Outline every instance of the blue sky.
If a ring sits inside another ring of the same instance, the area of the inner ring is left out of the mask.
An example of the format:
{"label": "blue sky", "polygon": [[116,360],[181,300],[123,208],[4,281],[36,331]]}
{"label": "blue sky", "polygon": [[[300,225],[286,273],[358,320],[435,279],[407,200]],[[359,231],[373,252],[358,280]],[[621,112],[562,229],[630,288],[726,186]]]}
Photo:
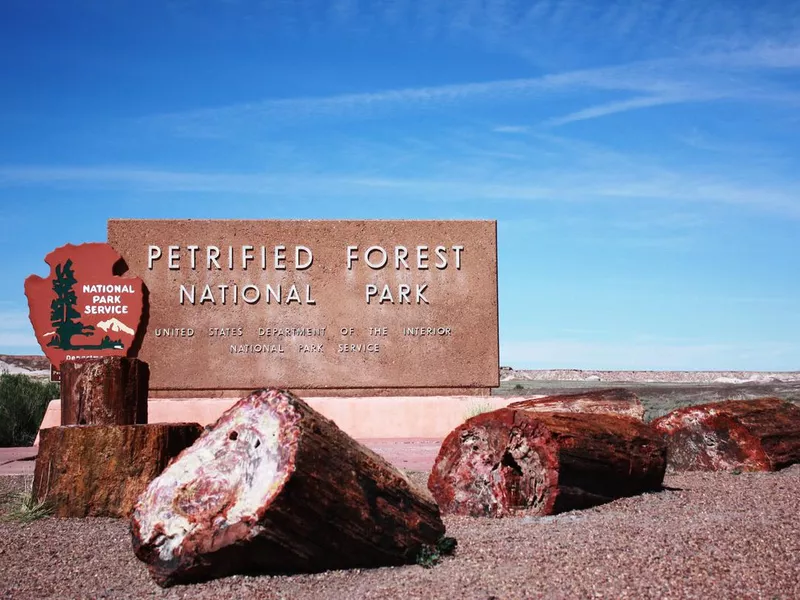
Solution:
{"label": "blue sky", "polygon": [[800,355],[800,2],[784,0],[633,1],[444,1],[66,0],[3,0],[0,15],[0,353],[40,353],[29,324],[23,282],[30,273],[46,274],[45,253],[67,242],[104,241],[107,218],[485,218],[498,220],[501,363],[521,368],[690,369],[798,370]]}

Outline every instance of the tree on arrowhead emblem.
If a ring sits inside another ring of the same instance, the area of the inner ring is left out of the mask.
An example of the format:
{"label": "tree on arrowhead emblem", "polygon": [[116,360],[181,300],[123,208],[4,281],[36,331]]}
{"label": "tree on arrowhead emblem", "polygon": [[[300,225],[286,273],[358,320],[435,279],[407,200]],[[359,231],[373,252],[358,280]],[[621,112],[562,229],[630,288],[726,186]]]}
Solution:
{"label": "tree on arrowhead emblem", "polygon": [[98,346],[76,345],[72,344],[72,337],[76,335],[87,336],[96,329],[91,325],[85,325],[79,321],[80,314],[75,308],[77,297],[74,290],[74,286],[77,282],[72,267],[72,260],[68,259],[63,265],[57,265],[55,271],[56,276],[52,281],[56,297],[51,303],[51,323],[55,331],[53,336],[48,345],[65,350],[74,349],[101,348],[123,347],[120,340],[112,340],[106,335]]}
{"label": "tree on arrowhead emblem", "polygon": [[56,276],[52,281],[56,297],[51,304],[51,322],[55,330],[54,335],[48,345],[63,349],[75,349],[71,341],[73,335],[85,335],[94,330],[94,326],[87,326],[79,322],[80,314],[73,308],[77,302],[77,298],[73,288],[77,281],[72,268],[72,259],[62,265],[57,265],[55,270]]}

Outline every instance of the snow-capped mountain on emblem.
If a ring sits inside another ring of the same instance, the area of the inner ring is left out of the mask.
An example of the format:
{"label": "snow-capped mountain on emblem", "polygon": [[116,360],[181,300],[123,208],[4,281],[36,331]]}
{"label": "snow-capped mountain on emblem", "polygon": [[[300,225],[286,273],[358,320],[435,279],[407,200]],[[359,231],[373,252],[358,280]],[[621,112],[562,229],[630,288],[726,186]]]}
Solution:
{"label": "snow-capped mountain on emblem", "polygon": [[135,330],[129,327],[118,319],[116,318],[112,318],[105,321],[101,321],[96,326],[104,331],[121,332],[129,333],[127,334],[131,335],[135,335]]}
{"label": "snow-capped mountain on emblem", "polygon": [[143,282],[138,278],[117,276],[113,274],[114,265],[122,258],[108,243],[87,243],[76,246],[69,244],[53,251],[45,259],[52,269],[47,279],[32,274],[25,282],[25,292],[28,299],[30,319],[42,350],[56,368],[66,359],[106,356],[130,356],[142,318],[143,304]]}

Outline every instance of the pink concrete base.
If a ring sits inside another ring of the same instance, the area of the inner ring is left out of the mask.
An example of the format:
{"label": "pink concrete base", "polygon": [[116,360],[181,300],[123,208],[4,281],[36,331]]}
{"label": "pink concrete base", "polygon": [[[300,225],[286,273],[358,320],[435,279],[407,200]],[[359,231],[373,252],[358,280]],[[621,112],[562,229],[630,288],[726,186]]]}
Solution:
{"label": "pink concrete base", "polygon": [[432,469],[444,439],[403,438],[405,439],[359,439],[358,441],[386,459],[397,467],[409,471],[428,472]]}
{"label": "pink concrete base", "polygon": [[[421,439],[417,438],[391,439],[359,439],[358,441],[365,445],[386,459],[395,466],[408,471],[429,472],[432,468],[442,443],[442,439]],[[9,475],[16,475],[33,476],[35,464],[38,448],[34,446],[21,448],[0,448],[0,476]]]}
{"label": "pink concrete base", "polygon": [[[423,397],[321,397],[303,398],[313,408],[332,420],[343,430],[355,439],[398,438],[414,438],[441,439],[465,420],[475,414],[504,407],[523,398],[516,397],[427,396]],[[213,423],[222,413],[236,402],[239,398],[210,399],[206,398],[188,399],[151,399],[148,403],[149,423],[197,422],[203,425]],[[54,400],[49,405],[40,429],[61,425],[60,400]]]}
{"label": "pink concrete base", "polygon": [[11,448],[0,448],[0,476],[5,475],[32,475],[38,450],[36,447],[13,447]]}

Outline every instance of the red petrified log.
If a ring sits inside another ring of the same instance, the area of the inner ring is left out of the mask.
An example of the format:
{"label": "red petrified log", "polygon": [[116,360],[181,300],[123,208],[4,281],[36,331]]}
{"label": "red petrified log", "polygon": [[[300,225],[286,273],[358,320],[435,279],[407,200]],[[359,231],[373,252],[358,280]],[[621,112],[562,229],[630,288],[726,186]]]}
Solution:
{"label": "red petrified log", "polygon": [[642,422],[628,417],[600,414],[562,413],[537,413],[507,408],[473,417],[451,432],[444,441],[429,479],[428,486],[439,504],[442,513],[473,516],[543,516],[596,505],[618,498],[661,489],[666,463],[666,445],[657,433]]}
{"label": "red petrified log", "polygon": [[640,420],[644,420],[644,408],[638,396],[629,390],[621,389],[608,389],[588,392],[550,396],[536,399],[524,400],[510,404],[507,408],[523,409],[528,411],[543,412],[576,412],[598,414],[615,414],[627,416]]}
{"label": "red petrified log", "polygon": [[115,357],[106,357],[95,359],[67,360],[61,364],[61,425],[127,425],[147,423],[147,408],[149,372],[148,364],[135,358]]}
{"label": "red petrified log", "polygon": [[40,431],[40,444],[34,472],[33,493],[38,500],[47,500],[54,506],[56,515],[62,517],[100,516],[126,518],[131,515],[135,502],[146,487],[166,466],[168,462],[196,440],[202,431],[201,425],[184,423],[116,426],[72,426],[48,428]]}
{"label": "red petrified log", "polygon": [[653,421],[652,426],[664,435],[668,445],[668,469],[679,471],[710,471],[739,469],[747,471],[773,471],[800,462],[800,407],[777,398],[759,398],[761,399],[728,401],[677,409]]}
{"label": "red petrified log", "polygon": [[291,393],[275,389],[257,391],[239,401],[158,477],[140,498],[132,518],[133,547],[138,558],[147,563],[154,580],[161,586],[207,580],[235,573],[271,573],[312,572],[334,569],[396,565],[413,562],[424,545],[435,545],[445,533],[438,508],[426,490],[417,490],[401,472],[352,438]]}

